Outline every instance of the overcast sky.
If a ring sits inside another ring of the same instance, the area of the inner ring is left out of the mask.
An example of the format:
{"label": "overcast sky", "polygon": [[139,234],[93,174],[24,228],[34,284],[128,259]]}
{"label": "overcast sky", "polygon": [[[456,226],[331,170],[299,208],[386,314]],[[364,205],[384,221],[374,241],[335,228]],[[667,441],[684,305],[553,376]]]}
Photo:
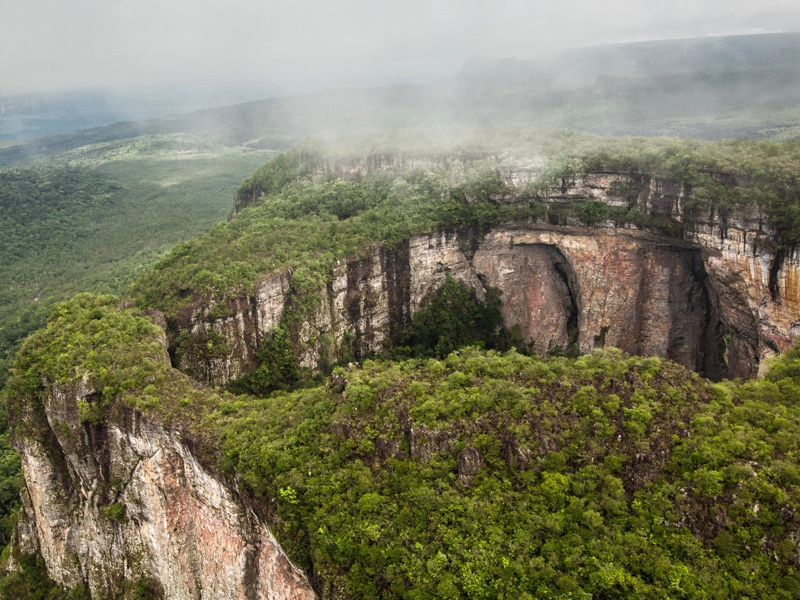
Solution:
{"label": "overcast sky", "polygon": [[454,73],[466,57],[475,55],[530,58],[567,48],[628,41],[800,30],[800,0],[471,0],[69,0],[4,0],[0,20],[0,95],[33,90],[199,81],[245,84],[286,93],[336,85],[377,85],[395,81],[439,78]]}

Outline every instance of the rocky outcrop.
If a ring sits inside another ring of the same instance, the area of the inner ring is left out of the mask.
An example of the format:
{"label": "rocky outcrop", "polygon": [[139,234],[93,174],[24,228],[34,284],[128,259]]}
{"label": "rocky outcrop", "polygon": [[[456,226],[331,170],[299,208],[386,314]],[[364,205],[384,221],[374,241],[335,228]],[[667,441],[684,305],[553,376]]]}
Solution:
{"label": "rocky outcrop", "polygon": [[85,584],[93,598],[110,598],[142,581],[156,597],[175,599],[245,599],[266,598],[304,600],[316,597],[303,573],[290,563],[266,525],[231,484],[223,481],[197,459],[180,433],[142,418],[135,410],[125,410],[113,418],[88,424],[80,419],[79,403],[90,402],[99,394],[84,381],[78,386],[50,385],[43,406],[28,405],[13,431],[15,446],[21,455],[25,479],[23,511],[17,539],[21,550],[43,556],[50,577],[66,588]]}
{"label": "rocky outcrop", "polygon": [[[612,345],[632,354],[667,357],[710,378],[755,376],[764,359],[793,345],[800,332],[800,251],[776,248],[764,216],[754,209],[751,213],[723,214],[692,208],[692,188],[681,181],[639,174],[599,172],[562,179],[540,200],[550,208],[545,218],[501,226],[481,235],[468,231],[442,231],[415,237],[396,247],[377,246],[356,259],[340,262],[331,272],[316,309],[306,315],[296,335],[303,366],[313,368],[344,356],[363,357],[386,349],[421,306],[428,293],[438,288],[448,274],[469,286],[482,298],[488,287],[500,289],[505,326],[518,326],[525,343],[538,353],[575,349],[587,353],[597,346]],[[226,353],[210,358],[186,352],[176,363],[184,370],[212,383],[224,383],[252,369],[255,351],[266,332],[279,322],[283,305],[292,301],[291,276],[286,273],[265,278],[252,296],[227,302],[228,317],[214,319],[215,306],[199,306],[173,327],[173,332],[216,333],[224,343]],[[605,221],[586,226],[564,208],[587,199],[613,207],[663,217],[675,225],[671,234]],[[509,189],[521,189],[538,167],[519,165],[501,170]],[[515,201],[513,196],[497,201]]]}

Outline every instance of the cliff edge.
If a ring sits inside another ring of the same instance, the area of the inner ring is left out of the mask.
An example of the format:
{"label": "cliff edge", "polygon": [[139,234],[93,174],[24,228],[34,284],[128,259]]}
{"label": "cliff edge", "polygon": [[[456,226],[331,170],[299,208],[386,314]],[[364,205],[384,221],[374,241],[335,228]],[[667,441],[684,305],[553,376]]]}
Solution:
{"label": "cliff edge", "polygon": [[23,509],[16,537],[17,552],[41,555],[51,578],[63,588],[85,588],[92,598],[108,598],[144,589],[153,597],[227,599],[266,598],[301,600],[316,597],[303,573],[288,560],[263,519],[232,482],[224,480],[212,466],[213,448],[187,426],[198,421],[198,399],[210,394],[169,368],[162,332],[145,317],[119,308],[117,299],[80,296],[68,303],[27,348],[36,344],[36,351],[25,354],[13,382],[9,410],[14,447],[21,454],[24,476]]}

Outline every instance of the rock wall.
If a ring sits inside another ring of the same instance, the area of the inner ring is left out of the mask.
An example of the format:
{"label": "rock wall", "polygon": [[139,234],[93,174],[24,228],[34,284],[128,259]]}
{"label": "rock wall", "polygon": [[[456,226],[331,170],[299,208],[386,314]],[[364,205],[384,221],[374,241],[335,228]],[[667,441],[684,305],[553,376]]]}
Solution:
{"label": "rock wall", "polygon": [[[311,368],[339,357],[346,344],[355,359],[382,351],[396,339],[396,334],[420,308],[427,294],[439,288],[448,274],[472,288],[483,298],[487,285],[502,290],[504,324],[510,327],[519,326],[524,340],[537,352],[566,351],[571,345],[586,353],[598,346],[614,345],[629,353],[669,357],[686,366],[714,378],[751,370],[731,354],[726,364],[723,346],[725,326],[718,296],[706,271],[701,250],[692,244],[636,230],[612,230],[528,225],[495,229],[482,238],[474,251],[468,234],[445,232],[411,238],[406,246],[390,251],[381,247],[362,259],[341,263],[333,271],[318,308],[301,324],[301,365]],[[225,319],[207,321],[208,308],[204,307],[191,316],[191,330],[213,330],[224,336],[231,353],[205,363],[187,354],[180,367],[219,384],[228,380],[219,374],[245,372],[258,342],[254,338],[246,353],[237,353],[241,345],[238,331],[264,332],[263,320],[253,319],[254,310],[239,312]]]}
{"label": "rock wall", "polygon": [[[692,188],[680,181],[627,173],[592,173],[561,180],[542,201],[562,206],[588,199],[668,217],[684,229],[681,238],[607,222],[587,227],[570,217],[553,224],[546,219],[503,225],[481,236],[468,231],[443,231],[415,237],[396,248],[377,247],[356,259],[341,262],[331,271],[326,289],[320,291],[321,302],[303,321],[297,336],[302,365],[313,369],[344,356],[363,357],[385,349],[419,309],[427,294],[441,285],[448,273],[483,296],[487,285],[501,290],[505,325],[519,326],[525,342],[539,353],[574,347],[585,353],[600,345],[613,345],[629,353],[670,358],[710,378],[755,376],[766,358],[791,346],[800,334],[800,250],[779,250],[771,243],[764,216],[753,210],[751,214],[699,214],[691,208]],[[228,351],[222,356],[204,359],[186,352],[177,366],[207,382],[224,383],[254,367],[254,352],[266,332],[279,323],[283,304],[291,302],[290,273],[266,277],[252,296],[228,302],[230,316],[213,319],[214,306],[200,306],[173,327],[173,331],[218,332]],[[526,179],[520,167],[506,174],[509,185]]]}
{"label": "rock wall", "polygon": [[17,536],[21,550],[42,555],[51,578],[67,588],[85,583],[94,599],[115,597],[128,584],[146,580],[157,594],[169,599],[254,599],[258,598],[308,600],[315,596],[304,574],[291,564],[266,526],[231,485],[218,479],[196,459],[179,434],[143,419],[134,411],[126,411],[123,417],[92,423],[81,423],[77,402],[91,400],[96,392],[84,383],[78,387],[51,386],[43,407],[32,407],[14,424],[13,439],[21,455],[24,475],[23,512]]}
{"label": "rock wall", "polygon": [[492,231],[476,254],[475,263],[485,282],[503,290],[503,313],[506,324],[521,326],[523,337],[539,354],[576,344],[580,352],[589,352],[597,346],[612,345],[632,354],[668,357],[688,367],[713,377],[721,376],[720,365],[715,361],[718,321],[714,305],[709,296],[708,284],[698,250],[638,231],[592,231],[576,228],[562,231],[528,229]]}

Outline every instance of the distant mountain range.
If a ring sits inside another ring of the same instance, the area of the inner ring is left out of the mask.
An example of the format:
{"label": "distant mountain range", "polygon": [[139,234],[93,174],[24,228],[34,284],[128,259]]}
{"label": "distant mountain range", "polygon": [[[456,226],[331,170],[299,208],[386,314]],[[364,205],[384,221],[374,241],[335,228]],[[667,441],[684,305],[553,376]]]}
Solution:
{"label": "distant mountain range", "polygon": [[[152,114],[170,112],[169,101],[128,100],[91,92],[38,97],[0,99],[0,138],[29,138],[48,130],[59,134],[6,145],[0,152],[0,164],[8,164],[29,156],[49,155],[80,146],[157,133],[196,133],[225,144],[282,149],[300,137],[327,131],[353,131],[408,127],[522,125],[628,135],[664,135],[707,138],[741,137],[746,138],[788,139],[800,136],[800,32],[621,44],[572,50],[546,60],[469,59],[460,72],[450,79],[427,85],[406,84],[382,88],[342,88],[264,100],[147,120]],[[127,122],[108,124],[122,115]]]}

